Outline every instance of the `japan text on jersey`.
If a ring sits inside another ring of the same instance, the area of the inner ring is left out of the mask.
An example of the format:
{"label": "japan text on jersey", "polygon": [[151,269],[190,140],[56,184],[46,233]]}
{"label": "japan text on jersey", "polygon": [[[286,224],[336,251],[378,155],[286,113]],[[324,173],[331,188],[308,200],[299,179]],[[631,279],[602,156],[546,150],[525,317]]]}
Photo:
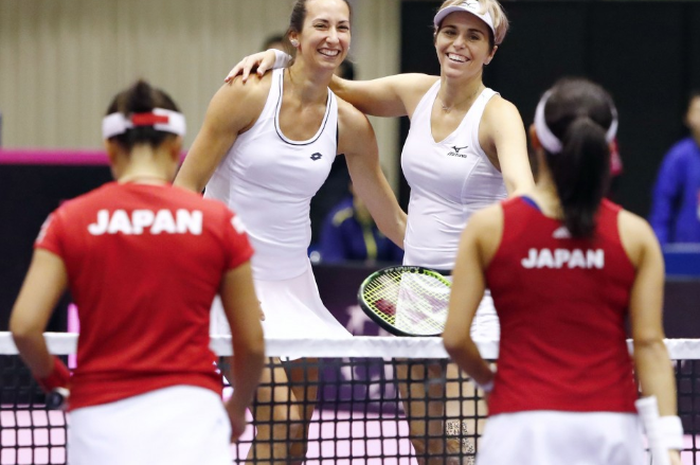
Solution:
{"label": "japan text on jersey", "polygon": [[201,235],[202,231],[203,215],[200,210],[189,211],[184,209],[179,209],[174,213],[167,209],[162,209],[155,211],[144,209],[136,209],[129,212],[122,209],[118,209],[111,212],[105,208],[97,212],[96,222],[88,225],[88,232],[93,235],[112,234],[140,235],[146,233],[155,235],[163,233],[174,234],[186,234]]}

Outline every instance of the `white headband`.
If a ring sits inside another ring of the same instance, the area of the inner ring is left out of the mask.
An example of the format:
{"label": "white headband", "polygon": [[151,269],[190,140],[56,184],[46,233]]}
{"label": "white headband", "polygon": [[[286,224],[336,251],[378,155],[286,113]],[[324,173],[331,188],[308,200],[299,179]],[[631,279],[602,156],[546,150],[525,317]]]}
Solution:
{"label": "white headband", "polygon": [[154,108],[151,112],[145,113],[136,113],[132,114],[128,117],[119,112],[110,114],[103,118],[102,123],[102,131],[103,139],[108,139],[115,136],[123,134],[130,129],[141,126],[151,126],[156,130],[172,133],[184,137],[186,130],[185,115],[175,111],[159,108]]}
{"label": "white headband", "polygon": [[495,38],[496,34],[492,18],[488,10],[484,13],[480,13],[481,6],[478,0],[466,0],[458,5],[449,6],[437,12],[434,18],[434,26],[438,28],[442,20],[448,15],[452,13],[461,11],[470,13],[484,21],[491,30]]}
{"label": "white headband", "polygon": [[[552,133],[545,120],[545,107],[548,100],[552,93],[549,89],[542,97],[539,102],[536,109],[534,123],[536,133],[541,144],[549,153],[554,154],[560,153],[563,149],[562,142]],[[611,109],[613,120],[606,133],[606,141],[611,144],[616,136],[618,125],[618,115],[614,105]]]}

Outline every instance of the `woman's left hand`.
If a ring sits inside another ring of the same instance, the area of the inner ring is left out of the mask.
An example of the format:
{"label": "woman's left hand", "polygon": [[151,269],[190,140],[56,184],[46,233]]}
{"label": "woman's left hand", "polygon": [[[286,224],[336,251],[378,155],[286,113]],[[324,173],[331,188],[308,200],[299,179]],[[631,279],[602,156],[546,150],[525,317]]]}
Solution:
{"label": "woman's left hand", "polygon": [[232,81],[237,75],[242,75],[242,82],[246,83],[251,73],[255,68],[258,75],[262,76],[274,66],[276,59],[274,50],[266,50],[266,51],[253,54],[245,57],[234,66],[226,77],[224,81],[228,83]]}

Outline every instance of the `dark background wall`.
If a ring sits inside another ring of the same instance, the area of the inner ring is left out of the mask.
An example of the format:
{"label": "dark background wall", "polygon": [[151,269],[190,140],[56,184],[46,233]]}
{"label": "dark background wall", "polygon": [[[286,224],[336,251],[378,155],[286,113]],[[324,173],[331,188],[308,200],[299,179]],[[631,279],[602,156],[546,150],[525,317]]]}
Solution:
{"label": "dark background wall", "polygon": [[[32,246],[41,225],[48,215],[64,201],[78,196],[112,179],[107,165],[102,166],[37,164],[0,164],[0,331],[7,330],[10,311],[16,298],[29,265],[32,253]],[[49,323],[48,330],[53,331],[66,330],[66,312],[57,310]],[[59,304],[59,308],[64,310],[71,299],[66,295]]]}
{"label": "dark background wall", "polygon": [[[502,3],[512,26],[492,63],[485,69],[484,82],[518,107],[527,126],[532,122],[535,107],[541,93],[560,77],[568,75],[584,76],[599,82],[611,92],[617,104],[620,116],[619,143],[625,171],[617,184],[615,199],[625,207],[636,213],[647,216],[651,198],[651,190],[660,161],[669,146],[687,133],[682,121],[689,89],[700,86],[700,3],[667,0],[654,2],[606,1],[520,1]],[[402,3],[402,72],[420,72],[439,75],[439,67],[432,41],[432,19],[441,1],[411,1]],[[409,189],[403,180],[400,191],[402,204],[407,204]],[[401,130],[401,142],[405,137],[408,126],[404,119]]]}

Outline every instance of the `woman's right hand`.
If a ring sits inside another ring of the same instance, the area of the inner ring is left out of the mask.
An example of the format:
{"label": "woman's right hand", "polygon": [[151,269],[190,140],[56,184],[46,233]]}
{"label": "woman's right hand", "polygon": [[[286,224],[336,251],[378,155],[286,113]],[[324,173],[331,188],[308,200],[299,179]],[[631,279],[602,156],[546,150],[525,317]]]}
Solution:
{"label": "woman's right hand", "polygon": [[273,68],[276,60],[275,51],[270,49],[263,52],[259,52],[245,57],[233,67],[225,79],[225,82],[231,82],[236,76],[241,75],[243,84],[246,82],[251,72],[255,69],[259,76],[263,76],[268,71]]}
{"label": "woman's right hand", "polygon": [[236,443],[244,432],[247,426],[246,409],[240,406],[240,405],[233,397],[224,404],[231,423],[231,435],[230,439],[231,443]]}

